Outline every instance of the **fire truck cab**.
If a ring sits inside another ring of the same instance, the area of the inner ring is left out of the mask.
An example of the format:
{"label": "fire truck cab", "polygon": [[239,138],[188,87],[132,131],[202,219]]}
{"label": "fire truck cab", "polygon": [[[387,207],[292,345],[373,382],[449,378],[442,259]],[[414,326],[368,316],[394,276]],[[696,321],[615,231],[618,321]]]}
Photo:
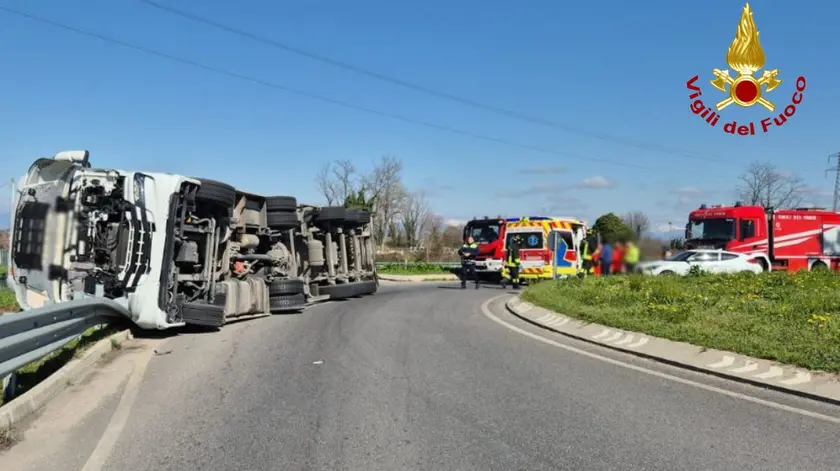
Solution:
{"label": "fire truck cab", "polygon": [[713,248],[753,255],[754,262],[761,265],[764,270],[810,270],[825,269],[840,270],[840,213],[825,210],[821,208],[776,209],[759,206],[744,206],[739,202],[732,206],[708,206],[704,204],[690,213],[685,229],[686,248]]}
{"label": "fire truck cab", "polygon": [[502,270],[504,257],[503,246],[507,223],[518,221],[521,218],[503,218],[499,216],[495,218],[476,218],[468,222],[464,229],[464,240],[469,236],[473,237],[479,249],[479,253],[476,259],[476,271],[478,276],[485,279],[500,279]]}

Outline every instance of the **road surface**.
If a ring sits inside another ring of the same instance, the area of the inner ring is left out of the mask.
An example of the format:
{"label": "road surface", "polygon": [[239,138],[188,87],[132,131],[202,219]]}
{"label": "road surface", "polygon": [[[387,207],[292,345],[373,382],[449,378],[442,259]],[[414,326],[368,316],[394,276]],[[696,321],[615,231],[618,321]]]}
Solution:
{"label": "road surface", "polygon": [[[692,373],[577,342],[527,324],[505,312],[502,302],[507,291],[497,288],[459,290],[454,282],[383,286],[375,296],[314,306],[302,314],[267,317],[230,325],[218,333],[181,335],[163,340],[151,340],[113,361],[110,370],[65,394],[29,425],[21,442],[0,457],[0,469],[112,471],[210,470],[666,470],[840,470],[840,424],[827,418],[840,416],[838,408]],[[656,376],[560,348],[553,341],[674,377]],[[737,395],[728,395],[695,387],[679,379],[714,385]]]}

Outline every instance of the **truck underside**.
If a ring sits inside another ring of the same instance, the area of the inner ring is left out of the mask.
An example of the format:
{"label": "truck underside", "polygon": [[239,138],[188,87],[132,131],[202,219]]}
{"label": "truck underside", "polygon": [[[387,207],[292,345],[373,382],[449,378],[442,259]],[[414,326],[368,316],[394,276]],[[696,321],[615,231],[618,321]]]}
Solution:
{"label": "truck underside", "polygon": [[[351,209],[300,205],[293,196],[258,196],[217,181],[160,174],[147,174],[91,169],[85,152],[83,162],[41,159],[34,164],[24,181],[13,220],[12,238],[13,279],[20,304],[26,309],[83,296],[98,296],[124,301],[141,327],[162,329],[185,324],[220,326],[233,318],[283,311],[298,311],[313,302],[372,294],[377,290],[370,212]],[[151,182],[147,188],[143,182],[147,176]]]}

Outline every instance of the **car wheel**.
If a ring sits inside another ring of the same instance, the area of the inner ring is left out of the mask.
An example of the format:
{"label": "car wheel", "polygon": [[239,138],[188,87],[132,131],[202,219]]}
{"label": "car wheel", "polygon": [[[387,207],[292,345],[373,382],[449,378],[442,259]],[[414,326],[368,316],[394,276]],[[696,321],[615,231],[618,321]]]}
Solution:
{"label": "car wheel", "polygon": [[677,274],[673,271],[669,270],[664,270],[659,273],[660,276],[672,276]]}

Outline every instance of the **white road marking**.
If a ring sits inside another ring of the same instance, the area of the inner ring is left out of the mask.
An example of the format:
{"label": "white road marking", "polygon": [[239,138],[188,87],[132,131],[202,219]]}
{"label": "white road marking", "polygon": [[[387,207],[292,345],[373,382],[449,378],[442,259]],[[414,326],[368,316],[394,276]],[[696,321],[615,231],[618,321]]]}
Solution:
{"label": "white road marking", "polygon": [[734,357],[728,356],[723,356],[723,357],[720,361],[715,363],[710,364],[706,365],[711,368],[722,368],[730,366],[734,364]]}
{"label": "white road marking", "polygon": [[602,342],[612,342],[620,338],[623,334],[621,332],[617,332],[613,334],[613,335],[602,340]]}
{"label": "white road marking", "polygon": [[611,332],[612,331],[608,329],[604,329],[602,332],[591,337],[594,339],[600,339],[610,334]]}
{"label": "white road marking", "polygon": [[625,337],[625,338],[615,343],[614,345],[618,346],[625,345],[630,343],[634,340],[634,336],[629,334]]}
{"label": "white road marking", "polygon": [[527,303],[522,303],[521,306],[520,310],[524,313],[530,311],[533,307],[533,306]]}
{"label": "white road marking", "polygon": [[146,354],[140,356],[135,360],[134,369],[129,379],[119,403],[108,425],[98,443],[83,467],[81,471],[97,471],[102,470],[125,426],[140,389],[141,382],[150,359],[154,354],[154,350],[150,348]]}
{"label": "white road marking", "polygon": [[637,348],[642,346],[646,344],[649,340],[647,337],[642,337],[642,338],[632,344],[628,345],[627,344],[627,348]]}
{"label": "white road marking", "polygon": [[527,331],[501,320],[490,312],[488,306],[493,302],[507,295],[500,295],[489,299],[481,305],[481,310],[487,318],[512,331],[553,346],[584,356],[617,366],[689,386],[757,404],[836,424],[840,424],[840,417],[835,417],[766,400],[740,393],[704,384],[620,361],[557,342]]}
{"label": "white road marking", "polygon": [[793,385],[806,383],[811,380],[811,376],[809,372],[805,371],[798,371],[794,377],[786,380],[780,380],[779,383],[787,385]]}
{"label": "white road marking", "polygon": [[313,362],[313,364],[318,365],[323,364],[323,360],[317,360]]}
{"label": "white road marking", "polygon": [[768,379],[784,375],[784,371],[782,368],[773,366],[769,368],[766,372],[752,376],[755,378],[762,379]]}
{"label": "white road marking", "polygon": [[538,322],[542,322],[546,321],[551,318],[554,317],[554,314],[548,313],[541,317],[542,318],[537,319]]}
{"label": "white road marking", "polygon": [[746,361],[744,366],[728,370],[733,373],[745,373],[750,372],[756,370],[759,366],[757,362]]}

